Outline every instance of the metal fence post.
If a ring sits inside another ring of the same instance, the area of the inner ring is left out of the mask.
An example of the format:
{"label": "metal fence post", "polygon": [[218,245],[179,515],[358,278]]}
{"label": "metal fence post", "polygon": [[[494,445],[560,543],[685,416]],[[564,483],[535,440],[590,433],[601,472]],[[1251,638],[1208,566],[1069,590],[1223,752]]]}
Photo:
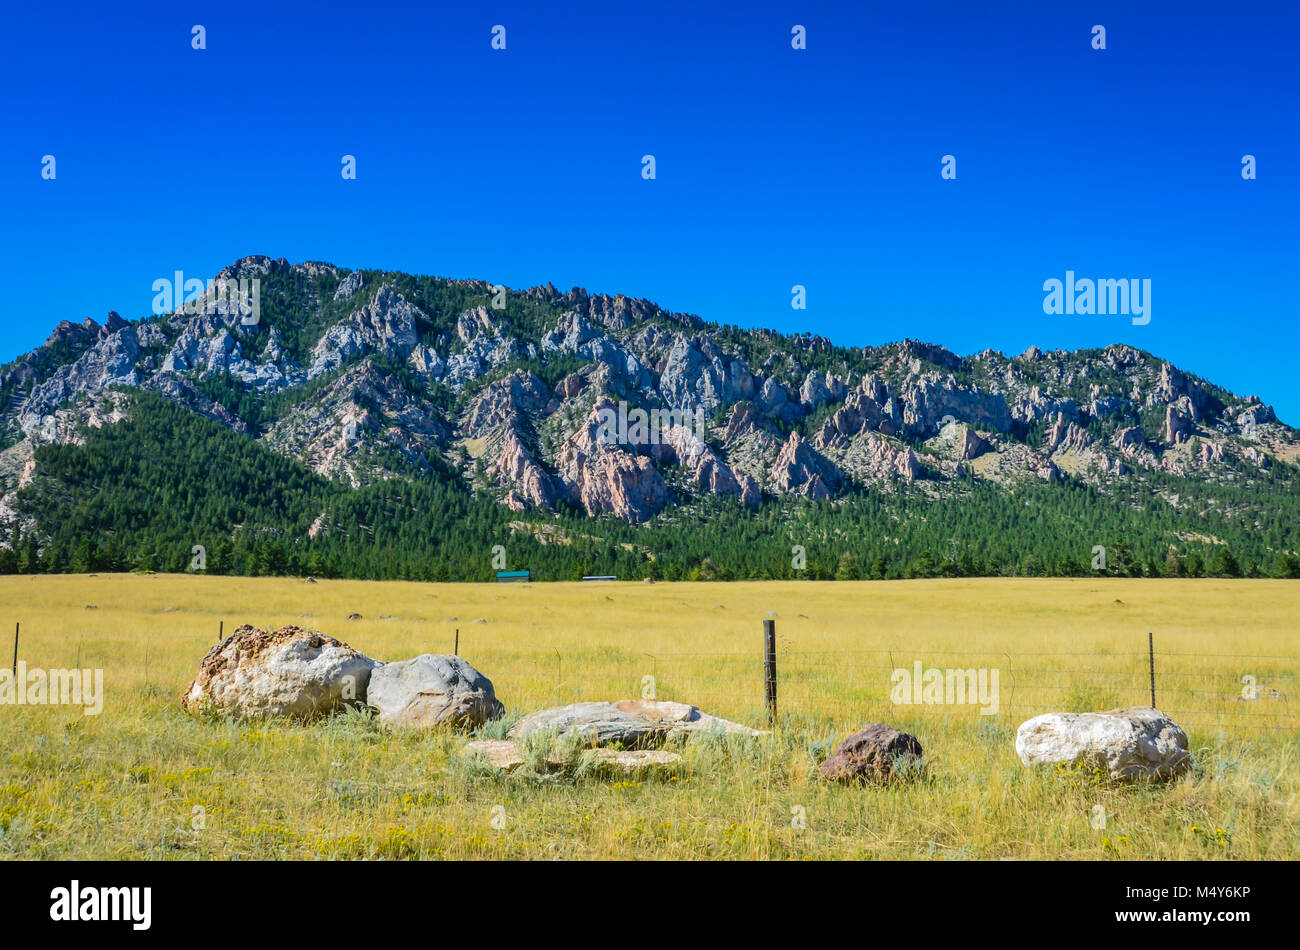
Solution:
{"label": "metal fence post", "polygon": [[764,658],[765,690],[766,705],[769,721],[773,726],[777,722],[777,683],[775,621],[768,619],[763,621],[765,649]]}
{"label": "metal fence post", "polygon": [[1148,636],[1150,681],[1151,707],[1156,710],[1156,692],[1155,681],[1154,658],[1153,633],[1149,632]]}

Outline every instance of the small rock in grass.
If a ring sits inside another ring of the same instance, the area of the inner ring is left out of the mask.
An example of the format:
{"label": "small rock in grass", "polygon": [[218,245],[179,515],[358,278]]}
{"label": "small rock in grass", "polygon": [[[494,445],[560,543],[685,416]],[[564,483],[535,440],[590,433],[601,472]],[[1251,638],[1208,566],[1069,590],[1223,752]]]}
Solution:
{"label": "small rock in grass", "polygon": [[476,740],[468,743],[464,748],[464,752],[468,756],[481,758],[494,767],[510,773],[524,764],[524,758],[516,743],[506,740]]}
{"label": "small rock in grass", "polygon": [[873,723],[848,736],[820,767],[820,774],[831,781],[881,783],[897,777],[900,767],[921,762],[923,750],[916,737],[882,723]]}

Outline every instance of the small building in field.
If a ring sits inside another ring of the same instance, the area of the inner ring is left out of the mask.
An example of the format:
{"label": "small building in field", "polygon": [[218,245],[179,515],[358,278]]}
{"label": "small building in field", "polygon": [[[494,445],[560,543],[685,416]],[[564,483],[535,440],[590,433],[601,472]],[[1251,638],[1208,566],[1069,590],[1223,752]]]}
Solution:
{"label": "small building in field", "polygon": [[496,577],[498,583],[526,582],[530,581],[531,573],[528,569],[521,571],[498,571]]}

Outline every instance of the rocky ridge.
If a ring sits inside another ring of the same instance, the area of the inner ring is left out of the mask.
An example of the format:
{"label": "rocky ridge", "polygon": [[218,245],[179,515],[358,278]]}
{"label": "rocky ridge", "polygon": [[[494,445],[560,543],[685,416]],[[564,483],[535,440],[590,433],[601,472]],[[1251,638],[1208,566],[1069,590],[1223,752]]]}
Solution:
{"label": "rocky ridge", "polygon": [[[121,394],[135,387],[156,392],[353,487],[436,469],[516,510],[565,508],[641,522],[705,496],[728,497],[750,507],[783,497],[830,501],[856,492],[914,490],[941,493],[966,478],[1013,487],[1022,480],[1080,481],[1105,489],[1120,478],[1162,473],[1237,484],[1300,455],[1300,436],[1256,396],[1237,396],[1128,345],[1076,352],[1029,350],[1015,357],[989,350],[967,357],[915,340],[871,348],[837,348],[822,338],[718,327],[639,299],[543,286],[506,293],[504,308],[488,282],[436,280],[256,256],[237,261],[216,278],[260,278],[265,318],[250,326],[238,309],[214,307],[203,313],[59,323],[44,346],[0,368],[0,417],[6,436],[0,456],[0,518],[10,513],[9,496],[31,478],[32,450],[41,443],[75,441],[80,426],[111,424],[128,410]],[[244,395],[263,407],[256,418],[241,416]],[[601,422],[612,414],[629,422],[612,435]],[[637,426],[636,411],[667,423]]]}

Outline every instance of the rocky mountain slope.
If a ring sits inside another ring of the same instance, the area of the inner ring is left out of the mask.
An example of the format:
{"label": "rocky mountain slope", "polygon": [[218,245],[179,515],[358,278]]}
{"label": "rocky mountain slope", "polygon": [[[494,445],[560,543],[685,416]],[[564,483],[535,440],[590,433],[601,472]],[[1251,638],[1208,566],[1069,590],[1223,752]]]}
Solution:
{"label": "rocky mountain slope", "polygon": [[[1289,471],[1300,455],[1300,436],[1256,396],[1238,396],[1128,345],[1076,352],[1030,350],[1011,357],[989,350],[963,358],[938,345],[909,340],[880,347],[844,348],[818,336],[793,336],[714,325],[642,300],[544,286],[501,293],[489,285],[258,257],[240,259],[216,278],[261,280],[261,316],[255,325],[228,305],[128,321],[111,312],[105,322],[61,323],[42,347],[0,368],[0,523],[20,518],[15,494],[40,475],[33,451],[42,444],[76,444],[89,428],[113,425],[130,411],[124,395],[135,388],[154,392],[355,490],[388,479],[451,479],[514,510],[575,511],[638,523],[676,514],[706,496],[729,497],[751,508],[788,498],[823,500],[904,490],[944,497],[972,484],[1083,483],[1121,499],[1156,492],[1176,506],[1181,482],[1249,489],[1280,466]],[[609,437],[601,422],[622,408],[676,412],[677,421],[646,439]]]}

